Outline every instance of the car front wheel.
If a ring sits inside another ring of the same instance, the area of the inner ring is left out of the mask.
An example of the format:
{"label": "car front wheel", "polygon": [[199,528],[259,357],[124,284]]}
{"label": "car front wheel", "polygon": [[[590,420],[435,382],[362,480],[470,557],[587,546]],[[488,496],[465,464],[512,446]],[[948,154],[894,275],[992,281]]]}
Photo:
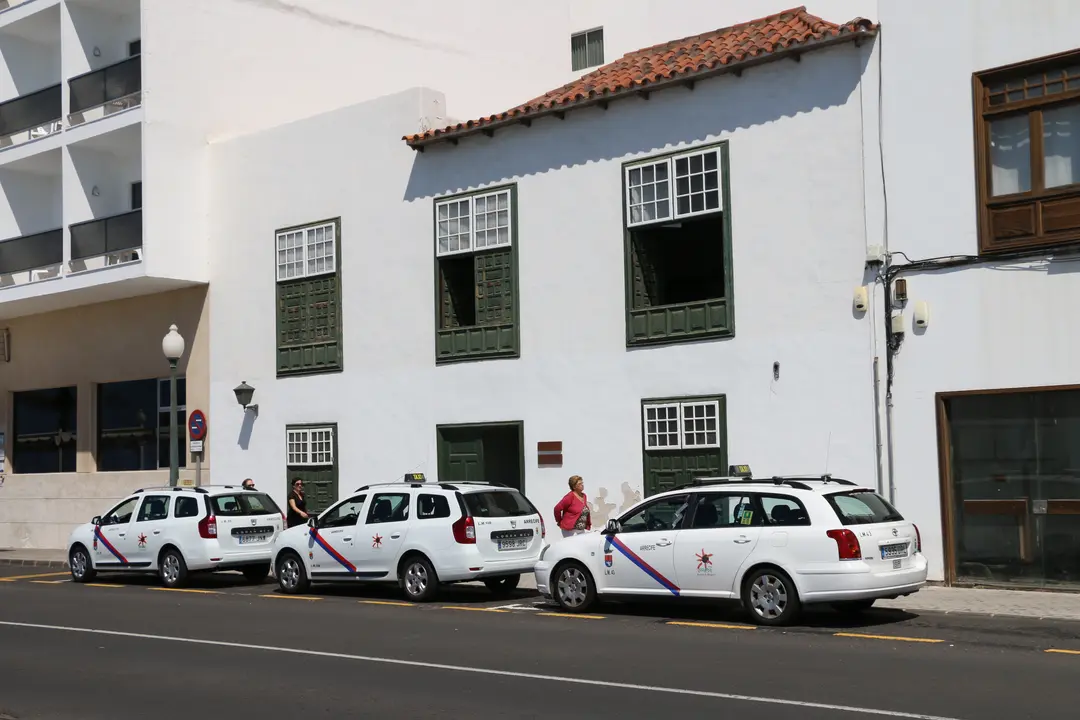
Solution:
{"label": "car front wheel", "polygon": [[96,572],[93,567],[92,563],[86,548],[81,545],[77,545],[71,549],[69,556],[69,566],[73,581],[77,583],[83,583],[92,582],[96,576]]}
{"label": "car front wheel", "polygon": [[559,567],[554,574],[553,591],[553,596],[559,606],[565,611],[574,613],[587,611],[596,601],[596,592],[592,579],[587,569],[578,563],[572,562]]}
{"label": "car front wheel", "polygon": [[299,556],[292,552],[287,552],[278,561],[275,574],[281,591],[287,594],[296,594],[304,592],[308,589],[310,583],[306,569]]}
{"label": "car front wheel", "polygon": [[742,603],[754,622],[760,625],[771,626],[785,625],[791,623],[800,612],[800,603],[795,585],[787,574],[775,568],[762,568],[752,573],[744,584]]}

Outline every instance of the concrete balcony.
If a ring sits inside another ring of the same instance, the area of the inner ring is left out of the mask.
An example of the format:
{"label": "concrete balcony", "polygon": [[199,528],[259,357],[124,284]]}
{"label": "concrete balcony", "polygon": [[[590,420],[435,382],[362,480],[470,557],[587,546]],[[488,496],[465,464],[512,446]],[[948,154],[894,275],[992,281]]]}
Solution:
{"label": "concrete balcony", "polygon": [[133,108],[141,105],[141,57],[137,55],[118,62],[73,78],[68,81],[70,94],[68,122],[69,126],[75,126]]}
{"label": "concrete balcony", "polygon": [[0,148],[40,139],[61,131],[62,127],[62,86],[58,84],[0,103]]}
{"label": "concrete balcony", "polygon": [[143,241],[142,211],[139,209],[75,224],[70,226],[71,249],[68,273],[77,273],[140,261]]}
{"label": "concrete balcony", "polygon": [[64,234],[62,228],[0,241],[0,288],[52,279],[60,276],[64,253]]}

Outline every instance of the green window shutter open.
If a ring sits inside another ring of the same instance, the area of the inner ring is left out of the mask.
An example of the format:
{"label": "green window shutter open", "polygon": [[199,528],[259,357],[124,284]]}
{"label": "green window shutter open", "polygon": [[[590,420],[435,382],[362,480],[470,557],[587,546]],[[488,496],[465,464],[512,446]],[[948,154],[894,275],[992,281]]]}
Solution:
{"label": "green window shutter open", "polygon": [[476,313],[478,325],[512,323],[514,318],[513,307],[513,267],[511,250],[499,251],[477,255],[475,259],[476,277]]}

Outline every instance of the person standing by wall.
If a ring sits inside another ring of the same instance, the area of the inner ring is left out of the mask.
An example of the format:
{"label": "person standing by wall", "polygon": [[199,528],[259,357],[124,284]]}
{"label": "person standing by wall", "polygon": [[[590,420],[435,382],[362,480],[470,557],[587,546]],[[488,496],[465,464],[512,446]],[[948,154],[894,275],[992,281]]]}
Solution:
{"label": "person standing by wall", "polygon": [[252,478],[246,478],[242,483],[242,488],[246,490],[255,490],[255,484]]}
{"label": "person standing by wall", "polygon": [[577,475],[569,477],[568,483],[570,490],[556,505],[554,509],[554,517],[561,530],[564,538],[591,530],[591,515],[584,489],[583,479]]}
{"label": "person standing by wall", "polygon": [[289,528],[306,523],[309,517],[306,511],[306,502],[303,490],[303,481],[299,478],[294,478],[292,482],[292,488],[288,496],[287,527]]}

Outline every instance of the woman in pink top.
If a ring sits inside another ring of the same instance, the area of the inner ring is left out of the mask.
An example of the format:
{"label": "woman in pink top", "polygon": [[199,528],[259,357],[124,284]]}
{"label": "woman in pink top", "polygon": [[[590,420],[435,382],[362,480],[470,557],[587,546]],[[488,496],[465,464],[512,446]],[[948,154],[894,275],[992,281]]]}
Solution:
{"label": "woman in pink top", "polygon": [[554,509],[554,519],[562,531],[563,537],[567,537],[585,532],[591,529],[591,516],[584,489],[583,479],[577,475],[570,477],[568,482],[570,490],[556,505]]}

